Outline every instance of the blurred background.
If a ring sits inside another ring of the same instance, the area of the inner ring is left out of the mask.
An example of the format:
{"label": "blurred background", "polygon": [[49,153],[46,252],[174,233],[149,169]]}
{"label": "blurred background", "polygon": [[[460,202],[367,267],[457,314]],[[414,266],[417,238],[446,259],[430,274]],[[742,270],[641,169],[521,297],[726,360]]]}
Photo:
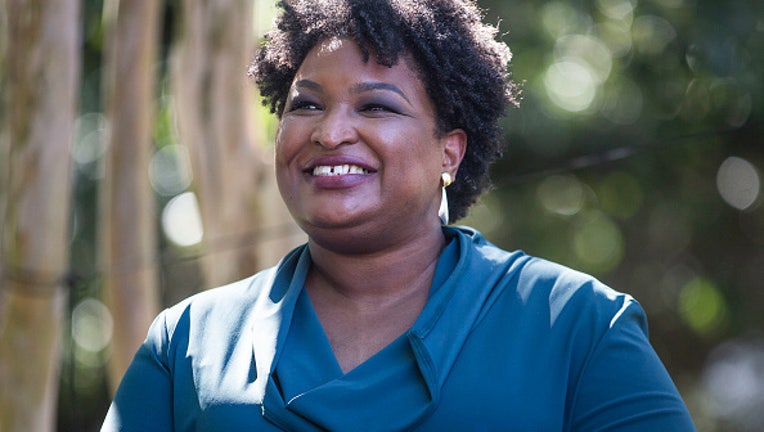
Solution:
{"label": "blurred background", "polygon": [[[270,162],[275,119],[262,106],[246,76],[248,60],[275,12],[273,1],[132,0],[34,1],[0,0],[0,88],[2,92],[0,150],[0,221],[3,231],[0,261],[0,430],[98,431],[117,381],[157,311],[195,292],[243,277],[272,264],[305,238],[289,220],[273,183]],[[522,103],[505,118],[507,151],[491,172],[495,186],[461,223],[477,227],[496,244],[553,260],[593,274],[619,291],[631,293],[648,312],[652,342],[678,386],[700,431],[764,431],[764,199],[761,195],[764,164],[764,4],[757,0],[622,0],[534,1],[480,0],[488,21],[497,24],[513,51],[512,77],[522,84]]]}

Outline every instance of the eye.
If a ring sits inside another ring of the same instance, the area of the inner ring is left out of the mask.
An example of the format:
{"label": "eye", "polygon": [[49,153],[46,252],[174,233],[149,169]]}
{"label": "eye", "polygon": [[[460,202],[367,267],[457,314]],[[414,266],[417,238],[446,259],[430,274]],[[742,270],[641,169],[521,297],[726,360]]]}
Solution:
{"label": "eye", "polygon": [[288,112],[297,111],[316,111],[321,109],[320,105],[310,100],[298,98],[290,102],[288,106]]}
{"label": "eye", "polygon": [[383,103],[374,102],[372,103],[368,103],[361,106],[360,111],[364,113],[373,114],[397,114],[401,112],[392,105]]}

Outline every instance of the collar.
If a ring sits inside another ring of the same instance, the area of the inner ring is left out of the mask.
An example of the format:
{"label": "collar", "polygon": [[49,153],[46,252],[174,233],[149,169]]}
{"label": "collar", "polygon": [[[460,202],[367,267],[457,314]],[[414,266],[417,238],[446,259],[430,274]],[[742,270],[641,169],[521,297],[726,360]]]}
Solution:
{"label": "collar", "polygon": [[302,291],[311,262],[307,246],[301,246],[286,256],[273,272],[269,294],[257,300],[253,310],[255,317],[252,336],[257,375],[255,385],[259,394],[264,417],[283,429],[299,431],[327,430],[367,430],[371,427],[389,430],[406,430],[415,426],[437,407],[441,389],[471,330],[506,284],[500,283],[524,254],[502,251],[486,241],[478,231],[464,227],[443,227],[448,243],[438,262],[429,299],[416,322],[400,339],[352,371],[289,400],[285,400],[273,375],[292,321],[297,299]]}

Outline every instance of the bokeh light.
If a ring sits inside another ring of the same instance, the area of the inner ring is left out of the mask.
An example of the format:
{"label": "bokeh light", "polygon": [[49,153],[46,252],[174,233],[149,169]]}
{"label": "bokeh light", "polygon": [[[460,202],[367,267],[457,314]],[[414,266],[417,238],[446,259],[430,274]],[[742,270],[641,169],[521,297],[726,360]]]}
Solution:
{"label": "bokeh light", "polygon": [[98,178],[101,172],[99,162],[107,150],[108,144],[108,131],[107,122],[102,113],[92,112],[81,115],[77,120],[75,127],[75,137],[71,151],[73,160],[78,170],[84,174],[91,178]]}
{"label": "bokeh light", "polygon": [[595,189],[601,207],[603,211],[610,215],[623,220],[630,218],[641,208],[644,200],[644,195],[642,187],[637,179],[631,174],[621,171],[616,171],[605,176],[597,185]]}
{"label": "bokeh light", "polygon": [[748,432],[760,431],[764,421],[764,383],[764,343],[760,340],[746,341],[734,340],[722,344],[713,350],[709,357],[709,362],[703,373],[704,386],[709,397],[712,410],[715,416],[734,425],[735,431]]}
{"label": "bokeh light", "polygon": [[757,170],[755,166],[746,160],[741,158],[732,156],[723,161],[717,172],[716,181],[718,191],[724,201],[731,206],[739,210],[745,210],[751,207],[759,199],[761,181]]}
{"label": "bokeh light", "polygon": [[596,38],[579,34],[562,36],[556,40],[554,55],[554,62],[548,67],[544,77],[544,83],[547,94],[552,102],[559,107],[570,112],[580,112],[589,108],[595,99],[599,86],[609,77],[612,67],[611,53],[607,46]]}
{"label": "bokeh light", "polygon": [[612,69],[612,60],[610,50],[597,38],[586,35],[580,35],[576,34],[561,37],[556,41],[554,53],[554,58],[558,61],[572,61],[580,64],[586,67],[590,72],[592,77],[596,83],[603,83],[609,76]]}
{"label": "bokeh light", "polygon": [[742,87],[738,81],[733,79],[716,79],[711,84],[710,89],[712,104],[717,110],[721,110],[724,114],[724,119],[727,124],[732,127],[739,127],[744,125],[750,116],[753,108],[752,103],[752,96],[740,88]]}
{"label": "bokeh light", "polygon": [[677,34],[673,26],[664,18],[657,16],[647,15],[637,17],[634,21],[632,28],[634,44],[637,50],[642,53],[652,55],[656,55],[661,53],[671,41],[675,39]]}
{"label": "bokeh light", "polygon": [[198,244],[202,241],[203,233],[203,227],[198,202],[194,193],[190,192],[184,192],[172,198],[165,206],[162,212],[161,219],[161,225],[164,233],[169,240],[175,244],[182,247],[188,247]]}
{"label": "bokeh light", "polygon": [[680,114],[683,119],[689,122],[695,123],[699,123],[706,118],[712,107],[711,94],[708,81],[704,79],[692,79],[685,89],[685,93],[682,100]]}
{"label": "bokeh light", "polygon": [[545,31],[554,39],[556,39],[563,35],[584,32],[591,24],[591,18],[576,8],[569,2],[552,1],[544,5],[541,14],[541,22]]}
{"label": "bokeh light", "polygon": [[558,175],[548,177],[541,182],[537,189],[537,196],[544,209],[551,213],[564,216],[571,216],[576,214],[583,209],[585,195],[584,186],[575,176],[569,175]]}
{"label": "bokeh light", "polygon": [[633,11],[636,4],[636,0],[597,0],[596,5],[601,12],[608,17],[615,20],[624,20],[629,18],[633,15]]}
{"label": "bokeh light", "polygon": [[573,247],[576,258],[581,262],[585,270],[597,274],[603,274],[615,268],[622,261],[624,250],[624,240],[619,226],[603,213],[598,211],[592,211],[583,224],[574,232]]}
{"label": "bokeh light", "polygon": [[[659,277],[657,286],[659,289],[659,294],[662,301],[667,308],[674,310],[678,309],[679,299],[683,288],[688,282],[697,278],[697,271],[689,264],[685,262],[680,262],[655,273]],[[655,267],[656,270],[660,267]]]}
{"label": "bokeh light", "polygon": [[477,203],[471,207],[467,216],[457,223],[474,227],[482,232],[486,237],[490,237],[498,228],[508,229],[502,226],[502,219],[501,215],[500,204],[494,195],[489,193],[480,197]]}
{"label": "bokeh light", "polygon": [[603,116],[611,122],[615,124],[624,126],[636,123],[640,119],[644,104],[644,100],[642,92],[639,86],[627,78],[623,78],[609,86],[606,86],[600,111]]}
{"label": "bokeh light", "polygon": [[588,66],[577,61],[566,61],[558,61],[549,66],[544,76],[544,83],[546,87],[547,94],[552,102],[559,107],[570,112],[578,112],[586,110],[593,103],[596,93],[596,81],[591,70]]}
{"label": "bokeh light", "polygon": [[597,24],[595,31],[602,41],[609,49],[613,57],[625,57],[632,49],[631,22],[615,21],[608,21]]}
{"label": "bokeh light", "polygon": [[697,333],[703,336],[713,335],[720,331],[726,323],[727,318],[727,304],[716,285],[709,279],[698,277],[688,282],[682,289],[679,298],[679,311],[683,321]]}
{"label": "bokeh light", "polygon": [[156,151],[151,160],[149,168],[149,176],[153,189],[162,196],[174,196],[186,190],[190,185],[192,181],[192,173],[190,159],[187,148],[181,145],[167,145]]}
{"label": "bokeh light", "polygon": [[71,323],[71,329],[72,337],[78,347],[91,352],[97,352],[102,350],[108,345],[111,340],[113,331],[113,321],[110,313],[107,307],[100,301],[94,298],[86,298],[77,304],[72,312]]}

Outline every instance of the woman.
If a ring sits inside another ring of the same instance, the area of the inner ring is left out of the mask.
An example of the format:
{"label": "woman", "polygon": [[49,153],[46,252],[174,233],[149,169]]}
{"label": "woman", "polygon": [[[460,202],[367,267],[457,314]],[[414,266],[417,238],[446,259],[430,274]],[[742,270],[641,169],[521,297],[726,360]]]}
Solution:
{"label": "woman", "polygon": [[294,430],[388,430],[679,431],[694,430],[689,415],[668,374],[648,342],[644,312],[630,296],[613,291],[591,277],[522,253],[501,251],[472,229],[448,227],[448,217],[459,219],[488,184],[487,166],[499,156],[501,133],[497,121],[517,94],[506,70],[510,55],[507,46],[494,40],[495,29],[483,24],[475,4],[460,0],[397,1],[299,0],[280,2],[283,11],[253,65],[252,75],[280,121],[276,141],[276,174],[282,198],[310,241],[286,256],[277,267],[231,285],[201,293],[161,313],[123,379],[102,430]]}

